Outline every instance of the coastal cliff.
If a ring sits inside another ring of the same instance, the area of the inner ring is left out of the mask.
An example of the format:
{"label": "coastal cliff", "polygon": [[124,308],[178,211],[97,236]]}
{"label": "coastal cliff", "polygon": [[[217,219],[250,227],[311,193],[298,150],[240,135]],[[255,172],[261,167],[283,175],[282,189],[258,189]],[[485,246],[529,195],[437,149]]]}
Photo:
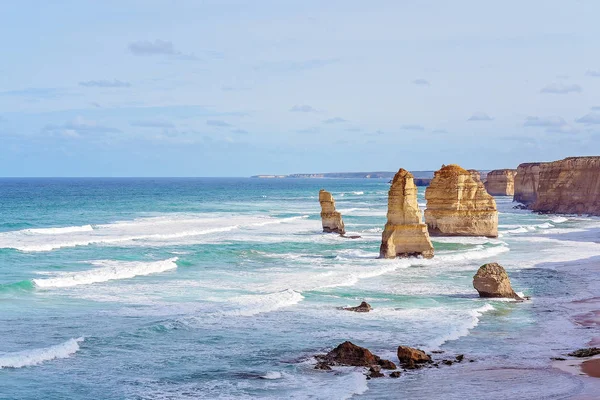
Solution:
{"label": "coastal cliff", "polygon": [[500,169],[488,172],[485,184],[485,187],[488,193],[493,196],[513,196],[515,192],[514,188],[515,180],[515,176],[517,173],[517,171],[512,169]]}
{"label": "coastal cliff", "polygon": [[404,169],[400,169],[393,179],[388,195],[388,203],[387,222],[382,237],[382,242],[380,248],[380,258],[387,258],[421,256],[425,258],[432,258],[434,253],[433,247],[429,237],[427,226],[423,223],[421,213],[417,201],[417,188],[414,182],[413,175]]}
{"label": "coastal cliff", "polygon": [[534,211],[553,213],[580,214],[600,215],[600,157],[570,157],[562,160],[542,164],[540,168],[537,200],[529,208]]}
{"label": "coastal cliff", "polygon": [[335,209],[335,202],[331,194],[323,189],[321,189],[319,193],[319,200],[321,207],[321,213],[323,232],[332,233],[338,233],[344,236],[345,232],[345,229],[341,214]]}
{"label": "coastal cliff", "polygon": [[540,174],[540,167],[543,163],[535,162],[537,163],[523,163],[518,166],[514,184],[514,194],[513,201],[528,205],[534,203],[537,199]]}
{"label": "coastal cliff", "polygon": [[494,198],[486,191],[482,182],[476,179],[477,175],[464,169],[457,165],[447,165],[437,171],[430,185],[426,190],[425,195],[427,202],[427,208],[425,212],[425,220],[431,235],[450,236],[477,236],[498,237],[498,214]]}

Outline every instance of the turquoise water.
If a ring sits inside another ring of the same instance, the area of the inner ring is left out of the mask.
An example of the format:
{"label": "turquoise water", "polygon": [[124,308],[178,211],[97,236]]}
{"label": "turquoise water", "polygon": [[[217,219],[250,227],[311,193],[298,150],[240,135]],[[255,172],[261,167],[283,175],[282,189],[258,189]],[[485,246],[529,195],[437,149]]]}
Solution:
{"label": "turquoise water", "polygon": [[[0,399],[66,399],[321,398],[410,398],[492,398],[512,396],[527,398],[563,398],[581,389],[580,379],[551,368],[549,358],[585,345],[597,332],[572,324],[573,301],[600,296],[595,257],[600,255],[599,219],[571,216],[537,215],[513,208],[509,198],[498,198],[501,237],[497,238],[434,238],[436,257],[431,260],[376,260],[386,213],[388,184],[382,180],[274,180],[212,179],[0,179]],[[366,380],[361,369],[342,368],[332,373],[313,370],[313,355],[328,350],[346,339],[367,347],[380,356],[395,360],[394,350],[401,344],[446,352],[441,357],[463,354],[477,362],[403,375],[400,379]],[[478,299],[471,279],[481,263],[499,261],[509,272],[515,289],[534,298],[525,303]],[[349,232],[361,235],[362,239],[350,240],[321,232],[318,197],[320,187],[332,192]],[[367,315],[340,311],[338,307],[355,305],[366,299],[375,309]],[[418,201],[424,209],[423,192]]]}

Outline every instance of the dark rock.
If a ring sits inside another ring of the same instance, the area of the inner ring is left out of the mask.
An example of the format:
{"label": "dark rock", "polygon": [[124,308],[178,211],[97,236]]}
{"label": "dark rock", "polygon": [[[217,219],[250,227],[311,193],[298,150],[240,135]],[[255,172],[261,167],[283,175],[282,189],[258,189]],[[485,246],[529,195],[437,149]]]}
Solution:
{"label": "dark rock", "polygon": [[401,376],[401,372],[399,371],[395,371],[389,374],[391,375],[388,375],[392,378],[399,378]]}
{"label": "dark rock", "polygon": [[372,308],[369,304],[364,301],[358,306],[354,307],[342,308],[347,311],[362,312],[368,312],[373,309]]}
{"label": "dark rock", "polygon": [[345,238],[352,239],[359,239],[362,237],[358,235],[349,235],[341,234],[340,236]]}
{"label": "dark rock", "polygon": [[416,368],[417,364],[427,363],[431,362],[431,357],[423,351],[419,349],[413,348],[406,346],[399,346],[397,351],[397,355],[401,365],[406,368],[412,369]]}
{"label": "dark rock", "polygon": [[583,357],[589,357],[600,354],[600,348],[596,347],[592,347],[590,348],[585,348],[577,350],[568,354],[569,356],[582,358]]}
{"label": "dark rock", "polygon": [[526,210],[528,209],[526,205],[520,204],[514,206],[511,208],[515,209],[519,209]]}
{"label": "dark rock", "polygon": [[350,342],[346,341],[338,346],[327,354],[322,356],[317,357],[328,365],[359,366],[370,367],[375,365],[380,366],[385,369],[396,369],[396,365],[392,362],[388,360],[384,360],[377,356],[372,354],[368,349],[357,346]]}
{"label": "dark rock", "polygon": [[453,361],[449,360],[443,360],[442,363],[449,366],[453,364]]}
{"label": "dark rock", "polygon": [[551,357],[551,360],[558,361],[565,361],[566,359],[567,358],[559,357]]}
{"label": "dark rock", "polygon": [[315,365],[314,369],[323,370],[332,370],[332,368],[325,362],[319,362]]}
{"label": "dark rock", "polygon": [[441,354],[445,352],[442,350],[434,350],[432,351],[431,352],[431,353],[436,354]]}
{"label": "dark rock", "polygon": [[381,367],[377,365],[376,365],[369,367],[368,375],[366,375],[370,378],[375,378],[384,377],[384,375],[385,374],[381,373]]}
{"label": "dark rock", "polygon": [[472,359],[468,361],[470,362],[471,363],[475,362],[476,361]]}
{"label": "dark rock", "polygon": [[457,355],[455,358],[457,363],[458,361],[459,363],[463,361],[464,357],[464,355],[460,354],[462,355]]}

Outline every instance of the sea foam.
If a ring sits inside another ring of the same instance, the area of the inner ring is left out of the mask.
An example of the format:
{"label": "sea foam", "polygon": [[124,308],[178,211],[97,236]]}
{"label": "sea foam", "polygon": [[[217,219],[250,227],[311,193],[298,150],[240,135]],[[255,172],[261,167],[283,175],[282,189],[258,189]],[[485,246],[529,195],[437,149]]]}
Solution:
{"label": "sea foam", "polygon": [[177,268],[177,256],[166,260],[151,262],[129,262],[109,260],[101,260],[88,262],[100,268],[62,275],[57,277],[40,279],[33,279],[34,284],[40,288],[54,288],[67,287],[97,283],[112,280],[125,279],[162,272]]}
{"label": "sea foam", "polygon": [[440,348],[444,344],[449,341],[452,341],[468,335],[471,329],[475,328],[479,323],[479,318],[485,313],[495,309],[492,305],[486,303],[484,306],[470,311],[467,318],[463,324],[453,329],[448,333],[431,341],[426,347],[427,350],[435,350]]}
{"label": "sea foam", "polygon": [[67,358],[78,351],[80,349],[79,344],[85,340],[82,336],[76,339],[70,339],[65,342],[45,348],[39,348],[17,352],[0,354],[0,369],[5,368],[18,368],[37,365],[50,360],[57,359]]}

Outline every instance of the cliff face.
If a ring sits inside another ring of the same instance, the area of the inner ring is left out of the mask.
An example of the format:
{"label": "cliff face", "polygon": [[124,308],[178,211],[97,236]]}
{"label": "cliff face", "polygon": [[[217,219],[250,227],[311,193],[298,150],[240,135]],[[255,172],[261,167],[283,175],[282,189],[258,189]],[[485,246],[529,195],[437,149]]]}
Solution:
{"label": "cliff face", "polygon": [[321,189],[319,193],[319,200],[321,207],[321,216],[322,220],[323,232],[334,233],[345,234],[345,229],[343,221],[340,213],[336,211],[335,206],[335,202],[331,193]]}
{"label": "cliff face", "polygon": [[513,196],[515,191],[514,190],[514,181],[517,171],[510,169],[502,169],[490,171],[487,175],[485,186],[486,189],[489,194],[495,196]]}
{"label": "cliff face", "polygon": [[425,194],[427,205],[425,212],[425,219],[431,235],[454,236],[477,236],[498,237],[498,214],[494,198],[488,194],[481,181],[474,179],[473,174],[457,165],[448,165],[441,168],[435,175]]}
{"label": "cliff face", "polygon": [[571,157],[563,160],[545,163],[540,166],[539,183],[537,201],[528,207],[534,211],[557,213],[600,215],[600,157]]}
{"label": "cliff face", "polygon": [[404,169],[400,169],[393,179],[388,196],[388,205],[387,222],[382,237],[382,243],[380,249],[380,258],[388,258],[418,256],[429,258],[433,257],[434,250],[428,234],[427,226],[423,223],[421,213],[417,201],[417,188],[414,182],[413,175]]}
{"label": "cliff face", "polygon": [[523,163],[518,166],[514,186],[514,194],[513,201],[528,205],[533,203],[537,200],[540,172],[540,166],[544,163]]}

